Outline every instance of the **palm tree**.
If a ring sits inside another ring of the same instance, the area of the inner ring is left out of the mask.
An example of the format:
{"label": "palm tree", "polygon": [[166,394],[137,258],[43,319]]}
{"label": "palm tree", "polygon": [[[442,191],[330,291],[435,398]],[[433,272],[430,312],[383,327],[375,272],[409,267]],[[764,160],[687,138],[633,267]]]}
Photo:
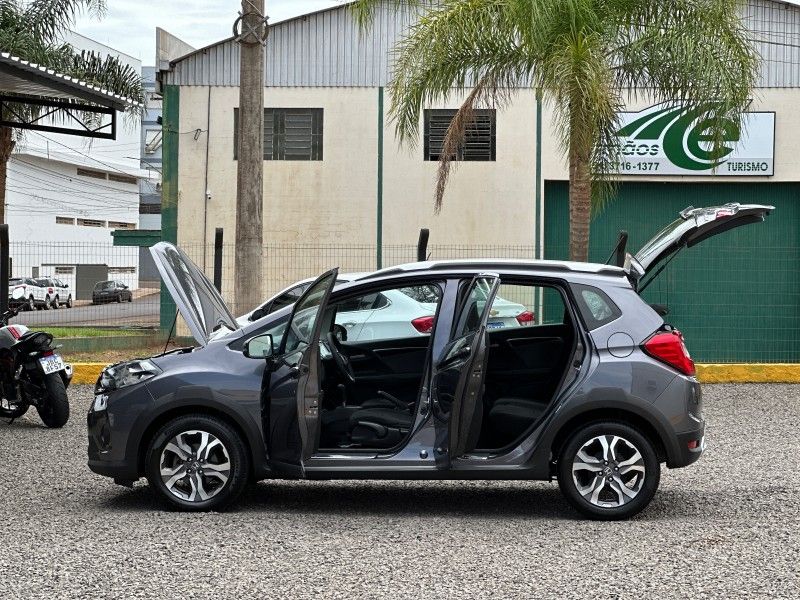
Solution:
{"label": "palm tree", "polygon": [[[109,90],[138,102],[138,106],[131,104],[127,112],[134,118],[139,118],[144,110],[144,91],[140,76],[137,72],[114,57],[102,57],[98,54],[86,51],[78,52],[71,46],[63,41],[63,34],[73,24],[77,15],[83,11],[99,18],[105,14],[106,0],[0,0],[0,50],[29,61]],[[0,223],[5,223],[6,188],[7,166],[17,141],[22,132],[6,126],[0,126]],[[25,112],[28,117],[35,116],[43,111],[27,103],[14,106],[15,112]],[[87,122],[92,120],[92,114],[82,116]]]}
{"label": "palm tree", "polygon": [[398,44],[392,82],[390,112],[400,141],[417,142],[420,111],[428,105],[444,102],[459,90],[470,90],[447,133],[441,159],[435,199],[436,209],[440,208],[451,165],[476,107],[489,105],[501,108],[512,101],[515,91],[528,85],[552,106],[561,147],[569,166],[570,259],[587,261],[592,206],[599,207],[614,194],[615,182],[612,172],[618,153],[619,112],[628,98],[644,97],[691,106],[704,121],[711,152],[722,146],[726,125],[739,124],[756,80],[759,60],[740,17],[738,0],[466,0],[357,0],[352,7],[359,24],[367,28],[378,5],[386,1],[420,11],[420,17]]}

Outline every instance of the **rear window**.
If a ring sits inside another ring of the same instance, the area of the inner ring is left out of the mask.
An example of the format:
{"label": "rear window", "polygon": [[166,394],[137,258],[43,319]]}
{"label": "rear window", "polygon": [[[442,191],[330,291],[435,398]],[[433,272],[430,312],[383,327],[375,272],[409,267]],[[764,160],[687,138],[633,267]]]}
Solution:
{"label": "rear window", "polygon": [[621,311],[603,291],[595,287],[576,284],[572,286],[576,293],[578,300],[578,308],[588,328],[592,330],[600,327],[615,320],[621,316]]}
{"label": "rear window", "polygon": [[103,290],[112,289],[116,286],[114,281],[103,281],[105,282],[100,282],[96,284],[95,289],[98,290]]}

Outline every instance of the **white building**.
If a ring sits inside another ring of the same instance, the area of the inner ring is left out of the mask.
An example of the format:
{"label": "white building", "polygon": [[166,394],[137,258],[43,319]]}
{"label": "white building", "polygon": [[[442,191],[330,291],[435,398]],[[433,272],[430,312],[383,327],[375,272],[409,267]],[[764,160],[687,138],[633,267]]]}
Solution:
{"label": "white building", "polygon": [[[14,276],[36,276],[55,275],[74,287],[75,266],[80,264],[107,265],[109,278],[119,279],[134,287],[138,280],[138,251],[134,248],[114,248],[111,232],[115,229],[136,229],[139,223],[139,180],[148,176],[139,164],[141,126],[138,121],[119,113],[117,117],[117,135],[115,140],[85,138],[69,135],[25,131],[9,163],[7,187],[7,219],[11,244],[12,272]],[[65,39],[77,49],[114,55],[140,73],[140,61],[71,31]]]}

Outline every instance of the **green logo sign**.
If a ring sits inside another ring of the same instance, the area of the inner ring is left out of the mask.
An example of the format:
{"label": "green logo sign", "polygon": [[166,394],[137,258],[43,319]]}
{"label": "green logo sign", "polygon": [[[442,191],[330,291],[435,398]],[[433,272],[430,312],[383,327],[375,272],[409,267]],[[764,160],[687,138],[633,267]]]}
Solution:
{"label": "green logo sign", "polygon": [[755,135],[744,135],[738,124],[731,120],[725,120],[722,124],[722,144],[713,150],[711,122],[704,107],[691,107],[674,103],[656,105],[636,113],[628,112],[621,114],[622,126],[617,133],[620,143],[620,160],[616,173],[633,175],[648,173],[669,175],[673,174],[772,175],[773,161],[774,113],[747,113],[745,120],[752,127],[758,125]]}

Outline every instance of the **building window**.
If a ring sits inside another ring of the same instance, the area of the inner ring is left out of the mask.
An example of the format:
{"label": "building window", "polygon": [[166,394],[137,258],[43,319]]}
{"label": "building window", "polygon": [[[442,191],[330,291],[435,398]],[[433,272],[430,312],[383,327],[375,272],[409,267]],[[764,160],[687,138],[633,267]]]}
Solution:
{"label": "building window", "polygon": [[136,229],[136,224],[127,222],[108,221],[108,227],[114,229]]}
{"label": "building window", "polygon": [[108,267],[108,274],[136,274],[136,267]]}
{"label": "building window", "polygon": [[56,266],[54,269],[54,273],[57,275],[74,275],[74,267],[68,266]]}
{"label": "building window", "polygon": [[[464,142],[452,159],[462,161],[496,161],[496,111],[493,109],[475,110],[473,122],[466,129]],[[424,111],[424,157],[426,161],[438,161],[441,157],[445,136],[455,114],[457,110],[433,110],[429,109]]]}
{"label": "building window", "polygon": [[56,224],[69,225],[74,225],[75,223],[75,218],[64,217],[56,216],[55,220]]}
{"label": "building window", "polygon": [[77,225],[81,226],[94,227],[106,227],[106,222],[101,220],[87,219],[82,219],[78,218],[77,221]]}
{"label": "building window", "polygon": [[138,181],[136,177],[131,176],[122,174],[109,174],[108,179],[115,182],[131,184],[137,184]]}
{"label": "building window", "polygon": [[[318,108],[265,108],[264,113],[264,160],[311,161],[323,161],[323,131],[324,109]],[[238,160],[238,130],[238,109],[234,109],[234,159]]]}
{"label": "building window", "polygon": [[142,203],[139,207],[139,214],[161,214],[161,204],[149,204]]}
{"label": "building window", "polygon": [[106,173],[82,168],[77,168],[77,175],[86,177],[107,180]]}

